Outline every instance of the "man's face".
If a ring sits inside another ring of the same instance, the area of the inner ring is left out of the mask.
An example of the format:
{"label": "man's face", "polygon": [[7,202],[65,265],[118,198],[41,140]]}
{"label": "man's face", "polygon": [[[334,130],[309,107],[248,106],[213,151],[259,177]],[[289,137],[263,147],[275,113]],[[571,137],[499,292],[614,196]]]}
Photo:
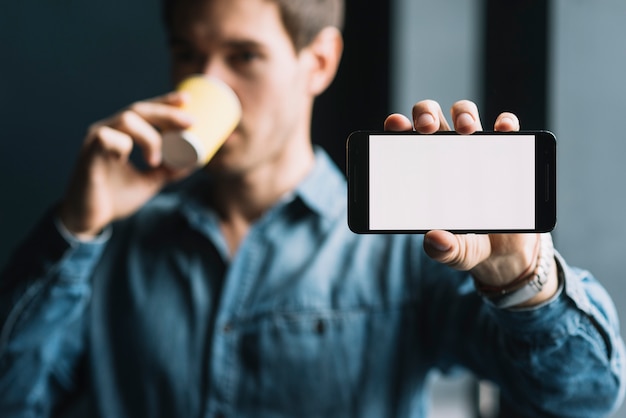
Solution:
{"label": "man's face", "polygon": [[312,59],[306,52],[297,54],[282,23],[277,5],[273,1],[261,0],[217,0],[191,1],[183,0],[176,8],[171,33],[172,72],[175,83],[191,74],[203,73],[217,77],[228,84],[237,94],[242,104],[243,114],[241,123],[209,164],[210,169],[225,174],[241,175],[267,163],[272,163],[286,157],[295,144],[308,142],[310,111],[312,97],[307,88]]}

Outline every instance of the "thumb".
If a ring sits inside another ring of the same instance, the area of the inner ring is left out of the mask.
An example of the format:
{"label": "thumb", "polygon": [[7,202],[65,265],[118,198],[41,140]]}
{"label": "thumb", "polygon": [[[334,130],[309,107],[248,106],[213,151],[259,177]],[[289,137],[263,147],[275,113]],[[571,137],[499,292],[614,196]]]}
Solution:
{"label": "thumb", "polygon": [[424,251],[434,260],[458,270],[468,271],[483,261],[489,256],[491,249],[490,241],[488,235],[483,235],[469,234],[457,235],[446,231],[438,230],[427,232],[424,238]]}

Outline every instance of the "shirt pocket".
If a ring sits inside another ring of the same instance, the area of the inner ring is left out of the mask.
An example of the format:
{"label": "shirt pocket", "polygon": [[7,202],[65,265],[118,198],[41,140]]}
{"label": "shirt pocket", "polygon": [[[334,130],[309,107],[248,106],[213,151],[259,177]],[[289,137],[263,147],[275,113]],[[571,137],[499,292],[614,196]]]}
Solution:
{"label": "shirt pocket", "polygon": [[377,410],[381,405],[395,405],[398,395],[390,383],[399,381],[403,355],[396,350],[404,335],[400,330],[403,319],[402,310],[380,310],[356,309],[344,311],[297,312],[274,313],[242,325],[238,347],[241,368],[237,405],[249,407],[242,415],[261,417],[317,417],[386,416],[387,411]]}

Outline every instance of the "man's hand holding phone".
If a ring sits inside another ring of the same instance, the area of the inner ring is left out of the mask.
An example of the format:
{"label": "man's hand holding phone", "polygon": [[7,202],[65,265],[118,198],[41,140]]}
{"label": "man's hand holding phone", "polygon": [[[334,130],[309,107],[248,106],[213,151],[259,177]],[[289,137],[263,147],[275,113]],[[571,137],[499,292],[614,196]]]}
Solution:
{"label": "man's hand holding phone", "polygon": [[[432,258],[453,268],[471,272],[479,284],[492,288],[504,288],[517,279],[536,263],[539,234],[455,234],[442,230],[433,230],[425,234],[424,241],[425,252]],[[440,131],[447,131],[451,129],[438,103],[429,100],[416,103],[412,113],[413,121],[402,115],[396,114],[390,115],[384,122],[385,131],[410,131],[414,129],[421,134],[430,134]],[[451,115],[455,130],[461,134],[470,134],[482,130],[477,106],[471,101],[459,101],[452,106]],[[545,284],[539,293],[519,306],[532,306],[547,300],[557,292],[558,286],[556,263],[551,261]],[[514,114],[506,112],[499,115],[494,124],[494,131],[505,132],[518,131],[520,126],[518,118]]]}

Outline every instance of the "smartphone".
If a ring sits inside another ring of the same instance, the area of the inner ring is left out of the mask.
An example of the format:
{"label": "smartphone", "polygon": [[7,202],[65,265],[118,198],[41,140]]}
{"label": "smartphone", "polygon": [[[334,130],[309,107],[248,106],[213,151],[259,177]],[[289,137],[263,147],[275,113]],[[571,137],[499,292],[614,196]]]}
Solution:
{"label": "smartphone", "polygon": [[426,136],[415,132],[374,132],[358,131],[350,134],[347,141],[348,225],[355,233],[424,233],[430,230],[441,229],[457,233],[498,233],[549,232],[556,226],[556,138],[550,131],[493,132],[477,132],[471,135],[461,135],[454,132],[440,132]]}

